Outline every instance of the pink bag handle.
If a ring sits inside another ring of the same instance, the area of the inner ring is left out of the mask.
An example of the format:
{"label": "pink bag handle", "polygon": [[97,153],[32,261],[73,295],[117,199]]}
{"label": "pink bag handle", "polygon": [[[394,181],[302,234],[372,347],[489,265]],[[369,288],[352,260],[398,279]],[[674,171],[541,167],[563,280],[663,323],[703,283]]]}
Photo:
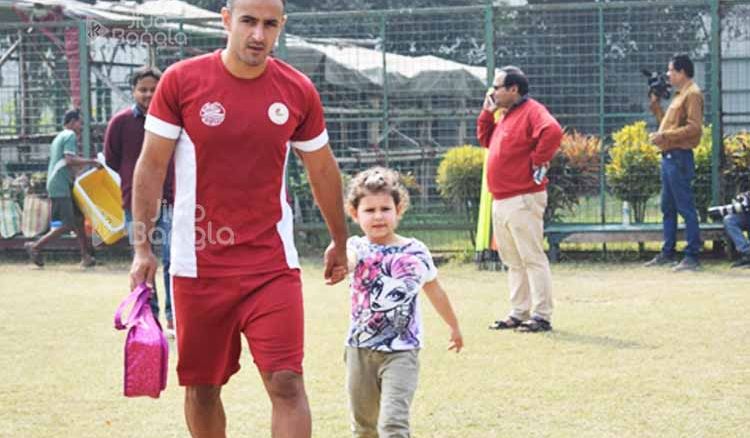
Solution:
{"label": "pink bag handle", "polygon": [[[131,326],[139,315],[142,308],[148,301],[151,295],[151,289],[144,283],[142,283],[135,288],[119,305],[114,316],[114,325],[117,330],[122,330]],[[125,324],[122,323],[122,314],[127,306],[134,302],[135,302]]]}

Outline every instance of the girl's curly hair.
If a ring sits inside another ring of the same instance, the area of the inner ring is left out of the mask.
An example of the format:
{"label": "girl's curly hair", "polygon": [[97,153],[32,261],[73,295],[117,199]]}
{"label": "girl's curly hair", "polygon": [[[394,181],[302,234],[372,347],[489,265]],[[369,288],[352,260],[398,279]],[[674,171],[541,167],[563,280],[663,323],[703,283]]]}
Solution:
{"label": "girl's curly hair", "polygon": [[400,174],[396,171],[385,167],[377,166],[358,173],[351,180],[348,186],[346,201],[347,206],[352,209],[356,210],[362,197],[373,194],[379,194],[383,193],[388,194],[392,197],[397,208],[402,214],[409,208],[409,195],[407,190],[401,180]]}

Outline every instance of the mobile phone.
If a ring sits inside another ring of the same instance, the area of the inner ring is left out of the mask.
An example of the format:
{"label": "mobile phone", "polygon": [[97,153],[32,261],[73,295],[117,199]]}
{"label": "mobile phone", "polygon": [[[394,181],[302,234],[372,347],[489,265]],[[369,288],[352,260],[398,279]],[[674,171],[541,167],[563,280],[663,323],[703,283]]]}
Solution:
{"label": "mobile phone", "polygon": [[538,185],[541,185],[548,170],[548,166],[540,166],[533,170],[533,178],[534,182]]}

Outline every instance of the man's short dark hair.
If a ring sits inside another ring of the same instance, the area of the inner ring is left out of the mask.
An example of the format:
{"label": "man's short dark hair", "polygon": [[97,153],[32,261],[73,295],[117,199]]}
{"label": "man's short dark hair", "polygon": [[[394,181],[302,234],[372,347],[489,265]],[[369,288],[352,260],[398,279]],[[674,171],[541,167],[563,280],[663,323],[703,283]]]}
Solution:
{"label": "man's short dark hair", "polygon": [[[226,0],[226,8],[230,10],[231,11],[233,6],[234,0]],[[283,8],[285,9],[286,5],[286,0],[281,0]]]}
{"label": "man's short dark hair", "polygon": [[693,78],[694,76],[694,65],[688,55],[683,53],[675,54],[672,59],[673,69],[679,71],[683,71],[688,77]]}
{"label": "man's short dark hair", "polygon": [[130,78],[130,84],[133,89],[141,79],[148,77],[153,77],[156,81],[160,80],[162,73],[158,68],[151,66],[142,66],[133,71]]}
{"label": "man's short dark hair", "polygon": [[80,114],[80,110],[78,109],[72,109],[67,111],[66,111],[63,118],[63,125],[67,125],[73,121],[79,120],[81,116]]}
{"label": "man's short dark hair", "polygon": [[506,74],[502,87],[509,88],[514,85],[518,87],[518,91],[521,96],[524,96],[528,94],[529,86],[528,80],[526,76],[523,71],[519,68],[514,66],[507,66],[500,69]]}

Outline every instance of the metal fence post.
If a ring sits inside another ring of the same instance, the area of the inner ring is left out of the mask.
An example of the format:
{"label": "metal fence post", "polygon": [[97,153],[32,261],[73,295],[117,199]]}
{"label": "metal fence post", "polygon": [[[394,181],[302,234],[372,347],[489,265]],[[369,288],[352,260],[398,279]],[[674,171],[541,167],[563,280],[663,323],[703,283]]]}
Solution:
{"label": "metal fence post", "polygon": [[24,39],[24,35],[22,31],[18,29],[18,42],[19,40],[18,52],[19,94],[17,98],[18,100],[17,115],[18,124],[16,133],[23,138],[29,133],[28,124],[28,106],[26,100],[28,95],[27,84],[27,75],[26,48],[29,44]]}
{"label": "metal fence post", "polygon": [[80,102],[83,119],[83,125],[81,134],[82,152],[84,157],[91,158],[91,110],[90,87],[89,54],[87,24],[85,20],[78,20],[79,60],[80,88]]}
{"label": "metal fence post", "polygon": [[383,113],[384,145],[385,153],[385,164],[388,165],[389,145],[389,100],[388,96],[389,94],[387,72],[387,62],[386,57],[387,53],[386,42],[386,27],[387,19],[386,14],[381,14],[380,27],[380,34],[382,57],[382,67],[383,73],[382,77],[383,85],[383,105],[382,109]]}
{"label": "metal fence post", "polygon": [[494,12],[492,2],[492,0],[487,0],[485,8],[485,49],[486,55],[487,77],[487,85],[488,87],[492,86],[494,79],[495,64],[494,47],[494,29],[493,25],[494,19]]}
{"label": "metal fence post", "polygon": [[[184,45],[182,42],[178,42],[179,46],[179,59],[181,60],[185,59]],[[179,33],[184,36],[184,21],[180,18],[179,25]]]}
{"label": "metal fence post", "polygon": [[600,149],[599,183],[600,197],[600,220],[602,224],[606,224],[606,180],[605,165],[606,159],[605,136],[605,121],[604,117],[605,107],[605,69],[604,64],[605,42],[604,17],[602,4],[597,0],[598,20],[598,33],[599,38],[598,47],[599,69],[599,127]]}
{"label": "metal fence post", "polygon": [[721,19],[719,11],[719,6],[720,0],[710,0],[711,18],[711,41],[710,45],[711,67],[710,83],[712,116],[711,114],[712,134],[711,177],[711,197],[713,206],[720,203],[720,188],[719,171],[722,149],[723,137],[722,114],[721,81]]}

